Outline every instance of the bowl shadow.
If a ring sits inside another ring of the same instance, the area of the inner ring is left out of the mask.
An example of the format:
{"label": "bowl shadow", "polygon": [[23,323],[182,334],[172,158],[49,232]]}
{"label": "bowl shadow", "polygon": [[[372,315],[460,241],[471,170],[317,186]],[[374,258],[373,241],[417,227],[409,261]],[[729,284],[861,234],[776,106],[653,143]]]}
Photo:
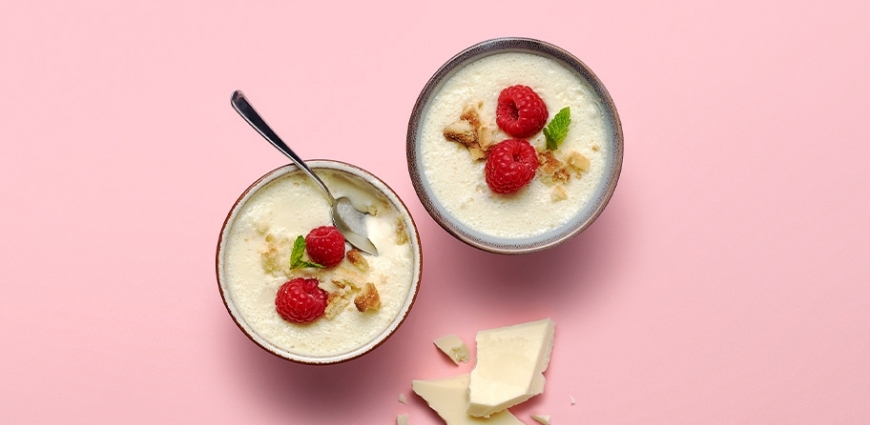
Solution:
{"label": "bowl shadow", "polygon": [[427,236],[437,240],[434,244],[441,245],[439,258],[427,260],[429,269],[437,267],[435,261],[449,266],[440,266],[439,285],[455,285],[451,290],[459,291],[474,302],[475,306],[511,311],[534,309],[544,312],[559,311],[569,305],[574,309],[592,300],[594,294],[610,281],[608,277],[619,263],[618,253],[622,250],[624,241],[619,237],[621,220],[615,217],[614,211],[605,211],[591,227],[560,245],[541,252],[519,255],[493,254],[465,244],[442,231]]}
{"label": "bowl shadow", "polygon": [[[360,357],[337,364],[323,365],[309,365],[292,362],[274,355],[247,341],[241,341],[238,335],[233,335],[231,343],[235,352],[232,361],[238,367],[246,392],[252,392],[255,399],[259,400],[279,416],[290,417],[316,417],[320,423],[338,423],[347,418],[347,411],[371,409],[371,398],[360,396],[372,391],[374,384],[384,381],[385,372],[404,362],[402,350],[390,349],[390,340],[385,341],[379,348]],[[299,412],[299,406],[305,406],[305,412]]]}

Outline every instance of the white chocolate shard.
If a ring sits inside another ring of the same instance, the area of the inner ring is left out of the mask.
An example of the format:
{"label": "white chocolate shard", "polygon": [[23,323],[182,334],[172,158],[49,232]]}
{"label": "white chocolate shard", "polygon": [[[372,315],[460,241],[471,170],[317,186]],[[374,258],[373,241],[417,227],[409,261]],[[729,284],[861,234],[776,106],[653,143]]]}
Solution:
{"label": "white chocolate shard", "polygon": [[550,415],[531,414],[531,418],[543,425],[550,425]]}
{"label": "white chocolate shard", "polygon": [[449,425],[481,425],[485,424],[496,425],[525,425],[507,410],[492,415],[488,418],[477,418],[469,416],[466,412],[468,397],[469,375],[465,374],[449,378],[434,380],[413,380],[412,385],[414,392],[424,399],[435,412]]}
{"label": "white chocolate shard", "polygon": [[524,401],[543,392],[545,381],[543,374],[549,363],[553,345],[555,324],[550,318],[542,320],[477,332],[477,362],[470,376],[468,414],[477,417],[487,417]]}
{"label": "white chocolate shard", "polygon": [[468,362],[470,358],[470,353],[466,344],[456,335],[451,334],[439,338],[434,341],[434,344],[456,364]]}

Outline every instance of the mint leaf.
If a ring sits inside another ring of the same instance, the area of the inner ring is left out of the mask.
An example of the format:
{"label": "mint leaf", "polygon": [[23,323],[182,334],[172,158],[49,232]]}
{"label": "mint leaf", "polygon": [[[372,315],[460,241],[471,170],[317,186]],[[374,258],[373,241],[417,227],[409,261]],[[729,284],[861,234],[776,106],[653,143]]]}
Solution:
{"label": "mint leaf", "polygon": [[302,268],[324,268],[324,266],[316,263],[303,260],[302,257],[305,250],[305,238],[301,235],[296,238],[294,242],[290,260],[291,264],[291,269]]}
{"label": "mint leaf", "polygon": [[299,235],[294,242],[293,247],[291,254],[291,269],[296,267],[300,262],[305,248],[305,242],[304,237]]}
{"label": "mint leaf", "polygon": [[570,107],[565,107],[558,112],[547,126],[543,130],[546,140],[546,146],[548,150],[556,150],[564,140],[566,138],[571,121],[570,114]]}

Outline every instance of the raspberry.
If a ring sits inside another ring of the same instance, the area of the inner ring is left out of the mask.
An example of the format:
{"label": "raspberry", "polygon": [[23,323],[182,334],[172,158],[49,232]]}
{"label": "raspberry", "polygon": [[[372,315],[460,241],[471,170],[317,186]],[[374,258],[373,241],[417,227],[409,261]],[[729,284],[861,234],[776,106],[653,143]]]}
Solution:
{"label": "raspberry", "polygon": [[318,287],[319,281],[316,279],[308,279],[299,277],[291,280],[283,284],[278,290],[275,302],[278,314],[285,320],[296,323],[309,323],[324,314],[325,309],[327,302],[327,292]]}
{"label": "raspberry", "polygon": [[307,252],[310,260],[327,268],[335,266],[341,262],[345,254],[345,241],[344,237],[335,227],[329,226],[321,226],[310,231],[305,239]]}
{"label": "raspberry", "polygon": [[498,126],[506,133],[515,138],[528,138],[542,129],[546,123],[548,116],[548,111],[545,104],[538,94],[533,91],[529,86],[515,85],[502,90],[499,96],[496,113],[497,117],[496,121]]}
{"label": "raspberry", "polygon": [[535,149],[528,141],[516,139],[508,139],[497,144],[490,150],[485,167],[485,176],[487,184],[495,193],[506,194],[515,193],[531,181],[534,176],[538,166],[537,154]]}

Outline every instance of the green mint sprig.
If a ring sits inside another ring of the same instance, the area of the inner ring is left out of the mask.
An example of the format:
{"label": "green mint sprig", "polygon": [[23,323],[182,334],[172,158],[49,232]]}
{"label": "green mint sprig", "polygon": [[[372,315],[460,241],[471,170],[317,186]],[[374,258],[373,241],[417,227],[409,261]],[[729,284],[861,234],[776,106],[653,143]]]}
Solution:
{"label": "green mint sprig", "polygon": [[543,130],[546,140],[546,148],[550,150],[556,150],[559,146],[566,138],[571,121],[570,114],[570,107],[565,107],[558,112],[547,126]]}
{"label": "green mint sprig", "polygon": [[302,268],[323,268],[325,266],[312,262],[301,259],[305,250],[305,241],[304,237],[300,235],[295,239],[291,255],[291,269]]}

